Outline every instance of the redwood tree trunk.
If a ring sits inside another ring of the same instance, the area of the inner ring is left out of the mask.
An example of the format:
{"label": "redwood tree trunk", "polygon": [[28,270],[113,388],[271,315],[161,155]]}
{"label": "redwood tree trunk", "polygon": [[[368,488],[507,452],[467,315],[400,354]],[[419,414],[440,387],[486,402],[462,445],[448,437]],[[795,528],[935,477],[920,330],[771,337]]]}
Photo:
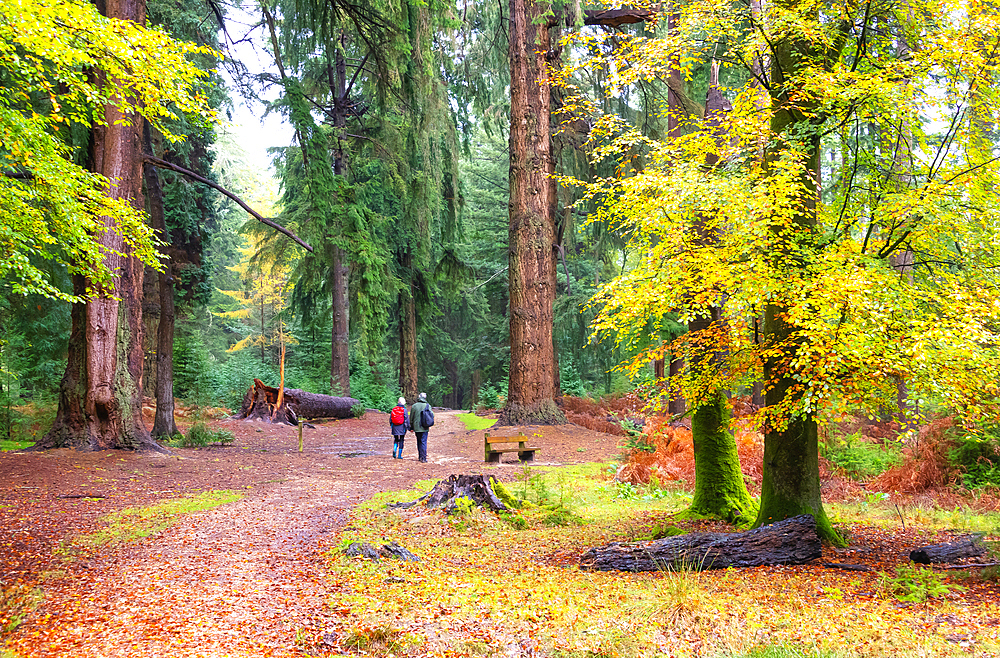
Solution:
{"label": "redwood tree trunk", "polygon": [[[110,270],[119,274],[110,287],[80,308],[74,308],[68,363],[60,394],[60,404],[55,423],[38,447],[71,446],[96,450],[113,448],[160,449],[143,424],[141,413],[141,384],[143,368],[142,325],[142,296],[143,265],[138,259],[129,255],[122,236],[108,217],[99,238],[107,254],[105,262]],[[141,209],[142,166],[140,130],[144,120],[136,116],[127,117],[109,105],[105,110],[105,126],[94,130],[92,156],[94,169],[110,180],[108,194],[111,198],[124,199]],[[145,24],[145,0],[106,0],[104,10],[105,16]]]}
{"label": "redwood tree trunk", "polygon": [[345,396],[350,396],[349,367],[349,293],[348,282],[349,276],[347,258],[343,250],[333,246],[332,279],[332,309],[331,390],[335,393]]}
{"label": "redwood tree trunk", "polygon": [[[174,415],[173,374],[172,363],[175,320],[176,315],[172,271],[174,258],[170,258],[165,270],[157,274],[159,306],[159,315],[157,325],[156,369],[155,388],[156,408],[152,436],[158,439],[171,437],[178,433]],[[163,205],[163,194],[157,169],[152,166],[145,166],[143,171],[146,187],[146,192],[151,224],[165,242],[170,242],[166,229]],[[147,153],[153,153],[150,129],[147,123],[143,131],[143,142]]]}
{"label": "redwood tree trunk", "polygon": [[409,289],[399,292],[399,300],[400,370],[399,385],[404,397],[410,401],[416,400],[418,393],[418,379],[416,345],[416,317],[415,300]]}
{"label": "redwood tree trunk", "polygon": [[[331,390],[337,395],[350,396],[349,365],[349,302],[349,265],[347,255],[342,248],[334,246],[332,257],[332,302],[333,306],[331,356]],[[340,134],[346,126],[347,100],[346,62],[342,53],[339,49],[336,54],[335,71],[336,95],[334,123],[338,131],[338,140],[334,149],[333,174],[338,177],[344,177],[346,168],[346,155],[340,140]]]}
{"label": "redwood tree trunk", "polygon": [[547,176],[551,157],[549,123],[550,95],[546,70],[550,38],[544,15],[549,6],[528,0],[510,0],[510,45],[509,56],[511,76],[510,181],[509,222],[509,334],[511,355],[507,401],[499,420],[500,424],[563,423],[565,418],[554,402],[553,306],[555,293],[554,220],[550,213],[551,188]]}

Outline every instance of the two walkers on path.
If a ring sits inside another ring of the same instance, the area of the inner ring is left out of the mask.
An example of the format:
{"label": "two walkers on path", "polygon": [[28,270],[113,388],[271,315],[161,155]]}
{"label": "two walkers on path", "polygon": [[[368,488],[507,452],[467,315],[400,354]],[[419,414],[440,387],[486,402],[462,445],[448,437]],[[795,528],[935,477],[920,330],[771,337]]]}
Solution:
{"label": "two walkers on path", "polygon": [[390,425],[394,443],[393,450],[393,457],[401,460],[406,432],[411,429],[416,435],[418,451],[418,458],[420,462],[427,462],[427,438],[429,427],[434,423],[433,412],[426,398],[426,393],[420,393],[417,401],[411,407],[409,411],[406,410],[404,397],[399,397],[397,405],[390,413]]}

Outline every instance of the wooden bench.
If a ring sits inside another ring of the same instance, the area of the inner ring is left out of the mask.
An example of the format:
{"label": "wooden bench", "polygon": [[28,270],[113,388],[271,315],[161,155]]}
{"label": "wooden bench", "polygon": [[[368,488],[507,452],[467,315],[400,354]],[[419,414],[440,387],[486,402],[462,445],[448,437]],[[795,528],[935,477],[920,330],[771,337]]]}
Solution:
{"label": "wooden bench", "polygon": [[[518,457],[522,462],[533,461],[535,452],[541,448],[527,445],[527,436],[522,432],[513,436],[500,436],[492,435],[487,432],[484,436],[484,448],[485,462],[490,463],[499,463],[503,453],[518,452]],[[510,445],[506,447],[493,447],[498,444],[517,444],[517,448]]]}

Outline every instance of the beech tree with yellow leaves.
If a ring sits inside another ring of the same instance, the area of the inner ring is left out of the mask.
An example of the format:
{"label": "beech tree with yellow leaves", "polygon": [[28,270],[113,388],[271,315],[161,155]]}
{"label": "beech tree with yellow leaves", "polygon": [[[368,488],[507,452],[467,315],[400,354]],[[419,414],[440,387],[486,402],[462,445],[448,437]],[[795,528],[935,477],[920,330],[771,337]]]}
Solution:
{"label": "beech tree with yellow leaves", "polygon": [[[721,308],[718,322],[688,338],[718,357],[710,379],[689,371],[683,393],[697,407],[715,394],[762,380],[767,404],[760,417],[765,437],[764,476],[757,526],[806,512],[815,516],[822,537],[840,542],[825,515],[819,489],[817,415],[821,410],[860,407],[875,411],[895,403],[898,381],[917,399],[940,399],[971,422],[1000,414],[1000,288],[998,161],[983,141],[1000,113],[996,91],[1000,30],[996,9],[989,4],[927,0],[896,4],[800,0],[747,4],[692,1],[678,8],[677,29],[664,36],[581,33],[573,52],[588,54],[572,65],[602,69],[614,94],[644,81],[665,80],[676,61],[690,80],[714,58],[723,62],[720,88],[733,104],[722,127],[727,139],[715,139],[703,116],[685,115],[683,134],[653,140],[618,116],[601,113],[598,101],[579,92],[567,109],[592,121],[592,157],[617,162],[619,175],[579,184],[599,208],[591,220],[611,223],[631,239],[635,259],[592,300],[601,310],[593,330],[626,346],[643,344],[650,319],[672,312],[689,321]],[[634,370],[658,355],[647,349],[626,365]],[[568,86],[572,67],[558,77]],[[707,230],[715,240],[698,239]]]}
{"label": "beech tree with yellow leaves", "polygon": [[[206,48],[177,42],[162,31],[146,27],[145,0],[107,0],[99,10],[91,3],[74,0],[18,0],[0,4],[0,64],[4,77],[0,92],[0,216],[1,275],[8,278],[13,294],[37,293],[74,302],[67,368],[60,389],[59,411],[51,430],[35,447],[75,446],[96,449],[116,447],[159,449],[141,420],[143,264],[158,265],[152,231],[143,223],[141,131],[146,120],[167,139],[177,139],[163,121],[179,112],[206,120],[212,115],[197,86],[205,74],[190,57]],[[60,291],[37,264],[40,259],[65,264],[74,278],[73,295]],[[66,138],[73,130],[90,130],[90,149],[86,168],[78,164]]]}

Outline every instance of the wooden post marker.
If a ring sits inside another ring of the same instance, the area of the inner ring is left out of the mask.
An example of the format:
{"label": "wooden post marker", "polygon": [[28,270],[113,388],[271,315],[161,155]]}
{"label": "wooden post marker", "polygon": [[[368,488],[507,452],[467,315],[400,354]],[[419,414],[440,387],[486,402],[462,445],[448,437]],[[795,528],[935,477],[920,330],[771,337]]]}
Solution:
{"label": "wooden post marker", "polygon": [[300,418],[298,421],[298,452],[301,453],[303,452],[303,430],[304,420]]}

